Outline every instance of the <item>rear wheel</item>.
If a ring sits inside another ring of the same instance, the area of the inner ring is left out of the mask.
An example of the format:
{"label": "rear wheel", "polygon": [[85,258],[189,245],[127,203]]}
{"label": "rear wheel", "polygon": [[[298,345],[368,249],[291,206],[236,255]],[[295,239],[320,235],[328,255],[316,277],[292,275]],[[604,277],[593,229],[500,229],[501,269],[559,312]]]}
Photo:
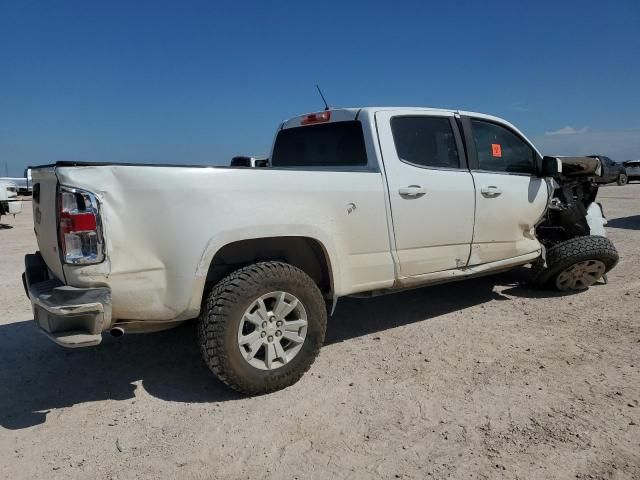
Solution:
{"label": "rear wheel", "polygon": [[231,274],[218,283],[207,296],[199,320],[199,340],[204,361],[217,377],[232,388],[246,394],[263,394],[284,388],[296,382],[310,367],[316,358],[323,343],[326,329],[326,307],[320,291],[311,278],[298,268],[282,262],[262,262],[242,268]]}
{"label": "rear wheel", "polygon": [[628,182],[628,178],[626,174],[621,174],[618,176],[617,183],[619,186],[623,186],[627,184]]}
{"label": "rear wheel", "polygon": [[546,254],[546,266],[539,264],[533,268],[533,282],[536,286],[554,288],[561,291],[578,291],[586,289],[597,282],[600,278],[617,264],[619,257],[614,245],[608,238],[599,236],[585,236],[574,238],[556,245],[549,249]]}

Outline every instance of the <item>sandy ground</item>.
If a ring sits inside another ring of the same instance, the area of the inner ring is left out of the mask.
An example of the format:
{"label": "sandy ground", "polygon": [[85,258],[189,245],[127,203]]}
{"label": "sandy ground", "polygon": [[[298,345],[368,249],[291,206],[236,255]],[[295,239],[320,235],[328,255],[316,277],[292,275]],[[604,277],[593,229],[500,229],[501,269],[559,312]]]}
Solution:
{"label": "sandy ground", "polygon": [[260,478],[364,479],[381,478],[640,479],[640,184],[601,189],[600,197],[610,221],[608,232],[620,251],[621,261],[605,285],[598,285],[583,293],[567,296],[533,290],[522,284],[527,270],[367,300],[343,299],[329,325],[327,342],[311,371],[295,386],[271,395],[244,399],[213,378],[200,360],[192,324],[167,332],[105,340],[100,347],[72,351],[59,348],[37,332],[20,280],[23,254],[35,250],[29,204],[24,215],[1,220],[0,238],[0,479]]}

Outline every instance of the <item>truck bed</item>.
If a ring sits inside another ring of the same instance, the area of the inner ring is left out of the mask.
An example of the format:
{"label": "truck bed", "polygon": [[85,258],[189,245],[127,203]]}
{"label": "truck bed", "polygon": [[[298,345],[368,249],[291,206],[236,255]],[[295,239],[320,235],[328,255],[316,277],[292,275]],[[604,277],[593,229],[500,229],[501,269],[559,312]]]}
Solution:
{"label": "truck bed", "polygon": [[[311,171],[174,165],[72,162],[65,161],[37,167],[32,170],[34,186],[38,192],[33,203],[37,239],[43,258],[55,277],[74,287],[111,287],[115,319],[138,319],[162,321],[190,318],[198,314],[208,268],[214,253],[230,241],[282,235],[319,239],[336,260],[334,287],[338,295],[390,286],[394,279],[394,268],[386,215],[385,190],[381,175],[369,172]],[[56,190],[58,185],[87,189],[97,195],[103,224],[106,259],[97,265],[67,265],[60,260],[56,219]],[[346,215],[346,208],[353,203],[358,205],[358,215]]]}

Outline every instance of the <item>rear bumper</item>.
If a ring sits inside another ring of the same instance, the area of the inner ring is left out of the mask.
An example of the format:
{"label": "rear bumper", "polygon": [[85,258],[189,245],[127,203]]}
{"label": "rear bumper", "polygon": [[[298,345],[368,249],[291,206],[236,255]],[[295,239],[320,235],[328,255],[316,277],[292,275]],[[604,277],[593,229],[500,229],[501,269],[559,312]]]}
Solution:
{"label": "rear bumper", "polygon": [[39,253],[25,255],[25,271],[23,278],[25,290],[32,304],[35,322],[43,333],[56,343],[62,346],[71,348],[98,345],[102,339],[102,333],[111,323],[111,292],[108,287],[86,288],[78,288],[65,285],[57,279],[51,279],[44,261]]}

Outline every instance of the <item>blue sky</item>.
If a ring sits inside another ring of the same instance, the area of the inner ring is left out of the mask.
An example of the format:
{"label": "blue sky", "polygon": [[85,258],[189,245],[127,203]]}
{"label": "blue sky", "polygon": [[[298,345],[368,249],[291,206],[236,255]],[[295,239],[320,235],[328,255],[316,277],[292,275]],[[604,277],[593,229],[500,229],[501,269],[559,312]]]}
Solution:
{"label": "blue sky", "polygon": [[314,86],[318,81],[332,106],[383,105],[435,106],[473,110],[499,115],[515,123],[546,153],[604,153],[620,160],[640,157],[640,2],[634,0],[556,2],[548,1],[336,2],[90,1],[0,0],[0,176],[8,163],[10,175],[20,175],[25,165],[68,160],[181,163],[227,163],[232,155],[268,153],[275,127],[281,120],[322,107]]}

